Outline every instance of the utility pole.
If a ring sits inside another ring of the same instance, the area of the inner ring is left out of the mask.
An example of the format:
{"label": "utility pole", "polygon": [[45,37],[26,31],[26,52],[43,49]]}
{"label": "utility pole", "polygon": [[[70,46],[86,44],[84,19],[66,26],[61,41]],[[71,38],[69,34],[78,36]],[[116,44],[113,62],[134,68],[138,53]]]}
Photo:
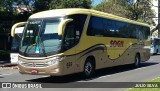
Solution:
{"label": "utility pole", "polygon": [[159,16],[160,18],[159,13],[159,8],[160,0],[156,1],[156,0],[149,1],[151,0],[147,0],[151,6],[152,6],[155,11],[156,16],[155,19],[156,27],[151,31],[153,32],[158,30],[157,34],[158,32],[157,37],[160,37],[160,23],[159,19],[160,21]]}
{"label": "utility pole", "polygon": [[[160,16],[159,8],[160,6],[160,0],[158,0],[158,26],[160,23],[160,18],[159,20]],[[160,29],[158,27],[158,39],[160,36]]]}

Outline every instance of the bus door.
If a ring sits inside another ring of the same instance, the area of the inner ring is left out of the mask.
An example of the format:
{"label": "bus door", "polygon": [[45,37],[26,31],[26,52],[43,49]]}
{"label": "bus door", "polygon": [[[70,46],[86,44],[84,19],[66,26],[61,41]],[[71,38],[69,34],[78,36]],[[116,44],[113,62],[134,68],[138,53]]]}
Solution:
{"label": "bus door", "polygon": [[67,52],[68,50],[68,53],[71,53],[71,55],[67,56],[66,60],[64,62],[64,73],[67,74],[73,73],[75,68],[74,69],[75,64],[74,66],[75,62],[75,55],[74,54],[76,50],[74,49],[76,48],[72,48],[76,45],[75,35],[76,31],[75,30],[75,25],[74,27],[73,22],[70,22],[66,25],[64,33],[64,37],[63,44],[62,43],[63,50]]}
{"label": "bus door", "polygon": [[[84,59],[82,59],[79,57],[80,53],[82,50],[79,46],[81,37],[83,37],[83,35],[82,35],[85,24],[87,17],[87,15],[79,14],[75,14],[77,15],[72,15],[67,17],[73,19],[73,21],[67,24],[67,27],[69,31],[68,33],[69,33],[71,39],[70,42],[70,46],[71,50],[69,51],[71,51],[73,55],[71,56],[71,60],[73,61],[69,61],[70,63],[68,64],[71,64],[71,69],[69,69],[69,70],[77,72],[79,71],[82,65],[81,65],[83,60]],[[82,45],[85,46],[85,45],[86,44]]]}

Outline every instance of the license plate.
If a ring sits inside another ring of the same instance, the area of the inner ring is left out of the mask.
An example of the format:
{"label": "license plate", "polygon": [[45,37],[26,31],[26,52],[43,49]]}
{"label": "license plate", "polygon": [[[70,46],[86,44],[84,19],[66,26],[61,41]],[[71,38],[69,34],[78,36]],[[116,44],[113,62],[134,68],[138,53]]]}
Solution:
{"label": "license plate", "polygon": [[31,69],[31,73],[34,74],[38,74],[38,70],[33,69],[32,71]]}

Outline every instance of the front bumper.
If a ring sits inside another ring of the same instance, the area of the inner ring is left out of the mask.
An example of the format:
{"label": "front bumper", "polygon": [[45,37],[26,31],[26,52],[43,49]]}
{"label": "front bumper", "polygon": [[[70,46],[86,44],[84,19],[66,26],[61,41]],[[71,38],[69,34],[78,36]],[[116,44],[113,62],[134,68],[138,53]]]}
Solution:
{"label": "front bumper", "polygon": [[41,75],[47,75],[60,76],[64,74],[62,74],[63,72],[63,62],[61,61],[62,62],[58,62],[51,64],[45,64],[48,62],[52,60],[53,60],[57,59],[55,57],[47,58],[35,59],[34,57],[33,59],[19,56],[18,60],[19,60],[18,66],[19,70],[20,73],[22,74],[26,74]]}
{"label": "front bumper", "polygon": [[[19,70],[20,73],[23,74],[27,74],[40,75],[50,75],[59,76],[63,75],[62,72],[62,68],[60,68],[60,66],[58,64],[46,67],[26,67],[22,65],[18,64]],[[36,73],[32,71],[36,70],[37,72]]]}

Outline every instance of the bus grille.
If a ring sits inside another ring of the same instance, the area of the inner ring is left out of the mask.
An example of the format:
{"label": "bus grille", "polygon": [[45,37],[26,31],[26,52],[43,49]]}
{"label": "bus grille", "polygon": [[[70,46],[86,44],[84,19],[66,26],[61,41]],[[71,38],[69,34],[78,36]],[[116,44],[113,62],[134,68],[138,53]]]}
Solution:
{"label": "bus grille", "polygon": [[45,67],[50,65],[43,63],[42,63],[22,63],[20,64],[26,67]]}

